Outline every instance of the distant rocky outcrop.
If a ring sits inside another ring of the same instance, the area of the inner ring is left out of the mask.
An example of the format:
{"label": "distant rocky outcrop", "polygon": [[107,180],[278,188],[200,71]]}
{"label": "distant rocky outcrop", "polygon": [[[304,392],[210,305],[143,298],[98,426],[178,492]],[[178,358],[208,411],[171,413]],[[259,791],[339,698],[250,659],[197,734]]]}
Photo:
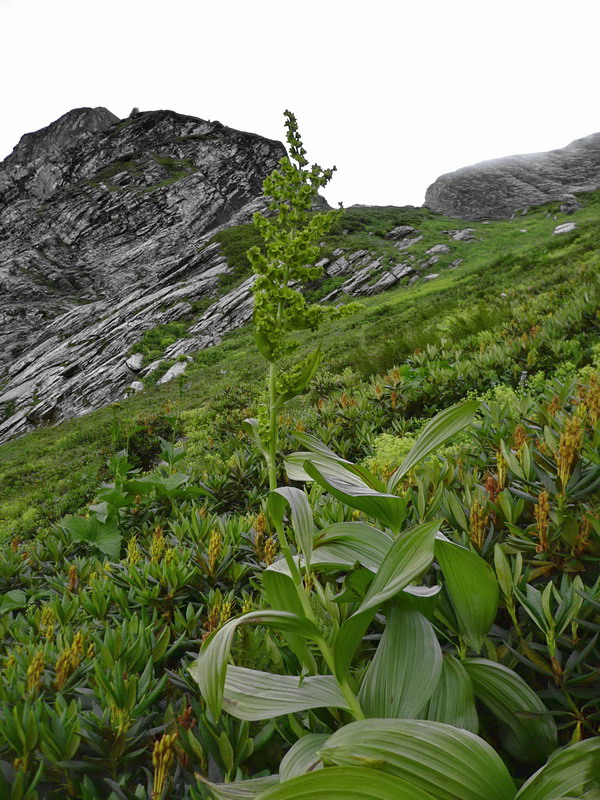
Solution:
{"label": "distant rocky outcrop", "polygon": [[[167,111],[136,113],[121,121],[103,107],[72,110],[43,130],[25,135],[0,168],[0,441],[26,431],[42,421],[55,421],[80,414],[120,397],[136,373],[126,364],[131,348],[150,327],[189,316],[194,303],[216,297],[220,276],[232,270],[211,239],[221,228],[250,221],[254,211],[265,209],[261,183],[286,153],[282,144],[253,134],[236,131],[221,124]],[[212,326],[212,341],[218,340],[219,326]],[[228,310],[231,326],[235,327],[234,308]]]}
{"label": "distant rocky outcrop", "polygon": [[573,194],[580,192],[593,191],[600,188],[600,132],[572,142],[564,148],[542,153],[511,156],[482,162],[441,176],[426,190],[425,205],[433,211],[461,219],[494,219],[509,218],[517,211],[536,205],[558,200],[563,202],[564,210],[568,213],[578,207]]}

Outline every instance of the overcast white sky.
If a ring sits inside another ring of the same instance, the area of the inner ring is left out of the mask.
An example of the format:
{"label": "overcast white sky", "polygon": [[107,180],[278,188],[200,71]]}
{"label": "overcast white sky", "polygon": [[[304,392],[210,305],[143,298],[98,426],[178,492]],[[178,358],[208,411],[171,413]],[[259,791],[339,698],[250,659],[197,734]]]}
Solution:
{"label": "overcast white sky", "polygon": [[8,155],[22,134],[42,128],[72,108],[103,105],[122,118],[136,105],[142,110],[167,108],[282,140],[284,108],[297,114],[309,159],[325,166],[337,165],[338,172],[325,193],[331,204],[422,204],[426,187],[440,174],[491,157],[556,148],[600,129],[598,102],[598,30],[600,11],[597,0],[501,0],[359,0],[161,0],[0,0],[0,68],[1,92],[0,159]]}

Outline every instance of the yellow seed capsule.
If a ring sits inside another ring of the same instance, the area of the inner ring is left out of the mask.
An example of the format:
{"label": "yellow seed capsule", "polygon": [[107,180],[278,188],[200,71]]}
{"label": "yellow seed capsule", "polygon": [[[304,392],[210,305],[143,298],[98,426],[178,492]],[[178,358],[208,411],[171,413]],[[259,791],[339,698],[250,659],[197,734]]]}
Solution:
{"label": "yellow seed capsule", "polygon": [[133,536],[129,541],[127,545],[127,550],[126,563],[130,565],[136,565],[142,558],[140,550],[138,545],[138,541],[137,536]]}
{"label": "yellow seed capsule", "polygon": [[264,551],[264,563],[268,566],[274,563],[275,557],[277,553],[277,545],[273,537],[269,537],[265,542]]}
{"label": "yellow seed capsule", "polygon": [[210,574],[214,574],[216,566],[221,554],[222,544],[222,535],[219,529],[213,529],[210,536],[208,552],[208,565]]}
{"label": "yellow seed capsule", "polygon": [[582,420],[580,416],[574,415],[566,420],[565,426],[559,441],[558,455],[556,459],[557,467],[563,490],[567,484],[573,466],[583,442]]}
{"label": "yellow seed capsule", "polygon": [[549,523],[549,493],[544,489],[538,496],[538,502],[534,508],[534,514],[536,521],[536,531],[539,543],[535,549],[539,552],[545,551],[548,546],[547,534]]}
{"label": "yellow seed capsule", "polygon": [[44,655],[43,650],[37,650],[27,669],[27,690],[32,691],[40,688],[42,684],[42,680],[44,669]]}

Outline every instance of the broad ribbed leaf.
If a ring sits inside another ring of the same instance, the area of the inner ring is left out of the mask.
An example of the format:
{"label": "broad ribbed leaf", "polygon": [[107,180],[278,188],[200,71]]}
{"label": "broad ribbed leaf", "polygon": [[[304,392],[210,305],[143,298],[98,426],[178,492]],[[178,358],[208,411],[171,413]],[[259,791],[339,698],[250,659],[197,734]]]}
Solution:
{"label": "broad ribbed leaf", "polygon": [[378,492],[357,476],[345,471],[343,475],[339,475],[340,465],[336,462],[327,462],[317,465],[314,460],[305,462],[304,468],[309,477],[327,490],[333,496],[352,507],[358,509],[375,518],[390,528],[393,532],[398,532],[405,517],[406,512],[407,500],[389,493]]}
{"label": "broad ribbed leaf", "polygon": [[443,656],[442,668],[438,683],[429,703],[427,716],[429,720],[445,723],[470,731],[477,734],[479,730],[479,722],[475,702],[475,695],[472,682],[467,672],[460,662],[452,654],[445,652]]}
{"label": "broad ribbed leaf", "polygon": [[580,742],[555,752],[544,766],[535,773],[521,788],[514,800],[558,800],[563,797],[576,798],[584,798],[588,800],[600,800],[600,738],[596,737]]}
{"label": "broad ribbed leaf", "polygon": [[223,708],[230,714],[239,719],[250,721],[262,720],[315,708],[332,707],[348,710],[347,703],[342,694],[335,678],[331,675],[322,675],[305,677],[275,674],[234,666],[227,666],[226,677],[223,698]]}
{"label": "broad ribbed leaf", "polygon": [[291,487],[280,487],[269,494],[268,503],[270,514],[275,525],[283,524],[283,518],[287,504],[291,509],[291,519],[298,549],[303,553],[307,569],[309,570],[315,532],[312,510],[306,494],[297,488]]}
{"label": "broad ribbed leaf", "polygon": [[272,775],[238,782],[221,784],[215,784],[203,779],[202,776],[198,776],[199,780],[210,790],[212,797],[216,800],[255,800],[269,788],[279,784],[279,775]]}
{"label": "broad ribbed leaf", "polygon": [[400,466],[388,481],[388,491],[393,491],[401,479],[418,463],[438,447],[472,422],[473,418],[479,407],[479,401],[471,400],[445,410],[436,415],[425,427],[406,457]]}
{"label": "broad ribbed leaf", "polygon": [[359,477],[368,485],[377,491],[386,492],[385,484],[377,477],[360,464],[356,464],[338,455],[316,437],[307,433],[296,432],[292,435],[296,440],[306,447],[310,454],[306,453],[306,460],[312,461],[312,454],[318,454],[327,456],[330,460],[334,460],[343,465],[346,470]]}
{"label": "broad ribbed leaf", "polygon": [[436,800],[431,794],[417,788],[410,782],[401,778],[361,766],[362,767],[333,767],[297,777],[271,789],[260,795],[256,800]]}
{"label": "broad ribbed leaf", "polygon": [[282,611],[258,611],[246,614],[229,621],[205,641],[195,663],[189,670],[192,676],[197,682],[213,719],[218,720],[221,714],[227,666],[234,634],[239,626],[244,624],[261,625],[272,627],[297,636],[317,641],[321,639],[320,631],[311,621],[298,615]]}
{"label": "broad ribbed leaf", "polygon": [[[484,659],[467,659],[462,662],[473,683],[476,697],[503,723],[502,739],[505,748],[515,758],[525,762],[542,763],[557,748],[557,731],[554,719],[547,713],[548,709],[535,693],[518,674],[504,665]],[[519,712],[538,712],[540,716],[522,718],[518,716]]]}
{"label": "broad ribbed leaf", "polygon": [[394,540],[388,533],[361,522],[343,522],[330,525],[319,533],[314,543],[314,554],[313,558],[319,560],[319,563],[335,563],[352,566],[357,562],[373,572],[377,571],[392,545]]}
{"label": "broad ribbed leaf", "polygon": [[287,781],[302,775],[322,768],[322,762],[320,757],[317,753],[329,738],[331,734],[318,734],[314,733],[305,735],[294,744],[286,754],[280,764],[280,778],[281,782]]}
{"label": "broad ribbed leaf", "polygon": [[[263,571],[261,578],[268,603],[271,609],[289,612],[301,617],[305,614],[294,583],[289,573],[285,559],[281,559]],[[283,635],[292,650],[307,669],[314,675],[318,670],[314,659],[303,638],[291,632],[284,632]]]}
{"label": "broad ribbed leaf", "polygon": [[433,559],[435,538],[440,526],[440,520],[433,520],[416,526],[400,534],[393,543],[382,563],[359,611],[364,611],[370,608],[376,608],[399,593],[406,586],[423,573],[430,565]]}
{"label": "broad ribbed leaf", "polygon": [[344,679],[354,654],[363,636],[378,607],[398,594],[416,578],[424,572],[433,560],[434,541],[439,525],[439,520],[419,525],[403,533],[395,539],[383,561],[359,609],[340,627],[334,642],[334,656],[336,675],[339,679]]}
{"label": "broad ribbed leaf", "polygon": [[395,601],[390,609],[383,634],[374,657],[366,673],[360,688],[359,701],[366,717],[414,719],[418,716],[436,688],[442,664],[442,652],[435,633],[428,620],[407,602]]}
{"label": "broad ribbed leaf", "polygon": [[333,734],[321,751],[323,762],[346,766],[370,764],[377,769],[397,776],[411,782],[440,800],[513,800],[515,793],[514,784],[502,760],[488,744],[473,733],[441,723],[428,721],[380,719],[371,719],[350,723]]}
{"label": "broad ribbed leaf", "polygon": [[385,491],[385,486],[377,480],[377,485],[373,485],[373,481],[364,478],[360,469],[351,462],[341,458],[329,451],[329,453],[321,452],[302,451],[292,453],[284,458],[284,464],[288,478],[295,481],[310,481],[314,479],[306,472],[305,465],[309,463],[314,464],[340,480],[344,480],[354,484],[359,487],[369,487],[374,491]]}
{"label": "broad ribbed leaf", "polygon": [[494,621],[498,607],[499,593],[497,580],[491,567],[476,553],[452,542],[444,537],[438,537],[435,543],[435,554],[443,573],[445,585],[454,609],[462,637],[467,645],[477,652],[481,650],[484,639]]}

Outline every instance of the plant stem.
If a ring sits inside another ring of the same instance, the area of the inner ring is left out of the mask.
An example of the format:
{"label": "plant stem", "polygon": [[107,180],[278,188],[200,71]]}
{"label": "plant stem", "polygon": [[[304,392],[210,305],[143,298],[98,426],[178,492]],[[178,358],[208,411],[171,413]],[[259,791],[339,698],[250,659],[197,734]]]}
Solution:
{"label": "plant stem", "polygon": [[269,371],[269,430],[268,453],[268,464],[269,486],[270,490],[277,489],[277,475],[276,458],[278,439],[276,404],[276,365],[271,361]]}
{"label": "plant stem", "polygon": [[331,648],[324,639],[320,639],[317,643],[326,662],[333,675],[335,676],[341,691],[347,701],[349,709],[356,720],[360,720],[365,719],[365,715],[355,694],[349,684],[347,678],[341,680],[336,676],[334,655]]}

